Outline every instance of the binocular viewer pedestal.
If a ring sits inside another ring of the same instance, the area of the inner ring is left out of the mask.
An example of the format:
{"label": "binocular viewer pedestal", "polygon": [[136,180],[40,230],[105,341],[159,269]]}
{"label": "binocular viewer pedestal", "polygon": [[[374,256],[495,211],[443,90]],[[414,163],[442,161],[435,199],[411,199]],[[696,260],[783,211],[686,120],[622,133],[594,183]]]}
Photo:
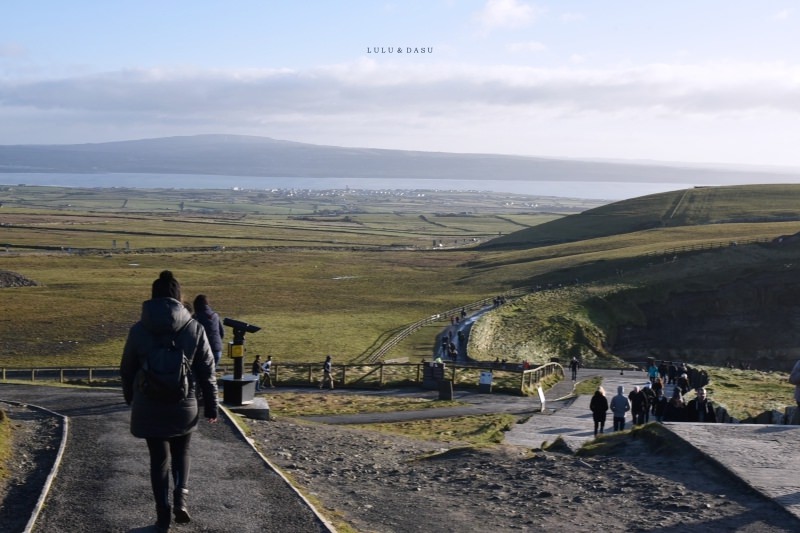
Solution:
{"label": "binocular viewer pedestal", "polygon": [[226,375],[219,380],[223,388],[223,404],[233,412],[252,419],[269,420],[270,415],[268,402],[263,398],[255,397],[255,385],[258,378],[255,376],[244,376],[241,378],[236,378],[232,375]]}

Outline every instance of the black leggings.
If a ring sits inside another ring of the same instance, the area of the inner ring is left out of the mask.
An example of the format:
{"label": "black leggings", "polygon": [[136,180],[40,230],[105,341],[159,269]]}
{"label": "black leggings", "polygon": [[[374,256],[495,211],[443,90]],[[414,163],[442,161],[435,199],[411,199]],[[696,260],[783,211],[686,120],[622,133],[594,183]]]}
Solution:
{"label": "black leggings", "polygon": [[150,470],[151,484],[156,505],[163,508],[170,507],[170,482],[169,477],[171,472],[175,490],[187,487],[190,463],[189,452],[191,433],[181,436],[163,439],[159,438],[146,438],[150,456]]}

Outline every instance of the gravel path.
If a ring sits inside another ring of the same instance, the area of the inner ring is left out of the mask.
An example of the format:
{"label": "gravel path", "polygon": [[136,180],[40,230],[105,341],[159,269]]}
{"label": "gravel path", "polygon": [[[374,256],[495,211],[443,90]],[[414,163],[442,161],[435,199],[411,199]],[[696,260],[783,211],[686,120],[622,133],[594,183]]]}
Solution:
{"label": "gravel path", "polygon": [[[730,531],[750,533],[799,531],[800,521],[770,499],[765,498],[691,448],[663,449],[633,438],[607,457],[585,457],[521,446],[503,445],[476,449],[457,442],[447,443],[417,440],[358,427],[284,418],[275,412],[273,421],[249,421],[253,440],[266,456],[317,502],[318,508],[336,524],[358,532],[403,533],[407,532],[496,531],[594,532],[598,530],[687,532]],[[34,531],[81,531],[146,532],[154,519],[147,478],[145,445],[127,432],[127,411],[118,392],[0,386],[0,398],[12,397],[54,407],[70,416],[71,433],[67,456]],[[325,527],[277,474],[270,470],[228,424],[204,425],[193,442],[192,505],[196,519],[185,531],[267,531],[304,532],[325,531]]]}
{"label": "gravel path", "polygon": [[[156,518],[148,477],[148,456],[145,442],[131,436],[128,429],[129,409],[122,400],[121,392],[29,386],[0,385],[0,398],[41,405],[68,416],[70,420],[70,430],[63,461],[33,531],[106,532],[150,531]],[[194,521],[183,529],[196,532],[303,532],[328,531],[327,527],[283,479],[267,465],[229,422],[209,424],[204,421],[192,439],[192,471],[190,481],[190,506]],[[22,529],[7,529],[4,521],[2,531],[22,531]]]}

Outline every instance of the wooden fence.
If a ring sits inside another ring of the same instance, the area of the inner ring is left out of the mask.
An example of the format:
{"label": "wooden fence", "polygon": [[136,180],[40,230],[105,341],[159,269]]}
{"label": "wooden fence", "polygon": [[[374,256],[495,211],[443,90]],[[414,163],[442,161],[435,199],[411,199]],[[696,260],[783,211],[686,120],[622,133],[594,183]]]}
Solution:
{"label": "wooden fence", "polygon": [[[563,367],[556,363],[549,363],[537,368],[524,370],[514,365],[505,367],[489,364],[454,364],[446,363],[443,377],[459,388],[478,388],[482,373],[492,371],[492,390],[511,394],[528,395],[534,393],[537,385],[544,379],[551,376],[564,377]],[[377,389],[385,387],[423,386],[424,363],[371,363],[333,365],[333,374],[336,387],[347,388]],[[6,368],[0,368],[0,381],[6,382],[10,380],[21,381],[120,386],[119,371],[118,367],[46,368]],[[322,376],[321,363],[273,363],[271,375],[273,383],[278,386],[305,387],[319,387]],[[226,366],[220,366],[220,375],[226,375]],[[248,372],[242,378],[253,379]]]}

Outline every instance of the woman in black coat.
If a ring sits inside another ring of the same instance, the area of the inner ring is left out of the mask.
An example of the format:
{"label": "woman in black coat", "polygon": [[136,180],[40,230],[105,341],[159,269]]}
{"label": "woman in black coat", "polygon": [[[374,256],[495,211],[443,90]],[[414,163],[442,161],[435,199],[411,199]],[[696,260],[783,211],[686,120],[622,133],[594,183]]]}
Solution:
{"label": "woman in black coat", "polygon": [[[151,484],[156,504],[157,519],[156,527],[161,532],[169,530],[172,511],[178,524],[190,521],[186,503],[188,488],[189,458],[188,454],[191,434],[195,430],[199,417],[196,389],[200,387],[203,393],[204,417],[215,423],[218,415],[218,394],[213,356],[203,326],[192,317],[182,303],[180,285],[170,271],[163,271],[152,286],[152,299],[143,302],[141,318],[130,330],[124,349],[120,367],[124,397],[127,404],[132,406],[130,428],[135,437],[146,439],[150,455],[150,470]],[[156,398],[148,389],[148,378],[143,366],[153,363],[153,357],[164,357],[164,351],[158,347],[173,343],[183,354],[192,370],[188,375],[187,388],[171,399]],[[173,504],[171,509],[169,500],[170,472],[174,483]]]}
{"label": "woman in black coat", "polygon": [[594,436],[597,437],[598,431],[603,434],[607,413],[609,406],[603,387],[600,385],[590,400],[590,410],[592,411],[594,424]]}
{"label": "woman in black coat", "polygon": [[219,367],[219,362],[221,358],[223,347],[224,329],[218,314],[211,308],[206,295],[200,294],[195,297],[193,302],[194,318],[203,325],[214,357],[215,366]]}

